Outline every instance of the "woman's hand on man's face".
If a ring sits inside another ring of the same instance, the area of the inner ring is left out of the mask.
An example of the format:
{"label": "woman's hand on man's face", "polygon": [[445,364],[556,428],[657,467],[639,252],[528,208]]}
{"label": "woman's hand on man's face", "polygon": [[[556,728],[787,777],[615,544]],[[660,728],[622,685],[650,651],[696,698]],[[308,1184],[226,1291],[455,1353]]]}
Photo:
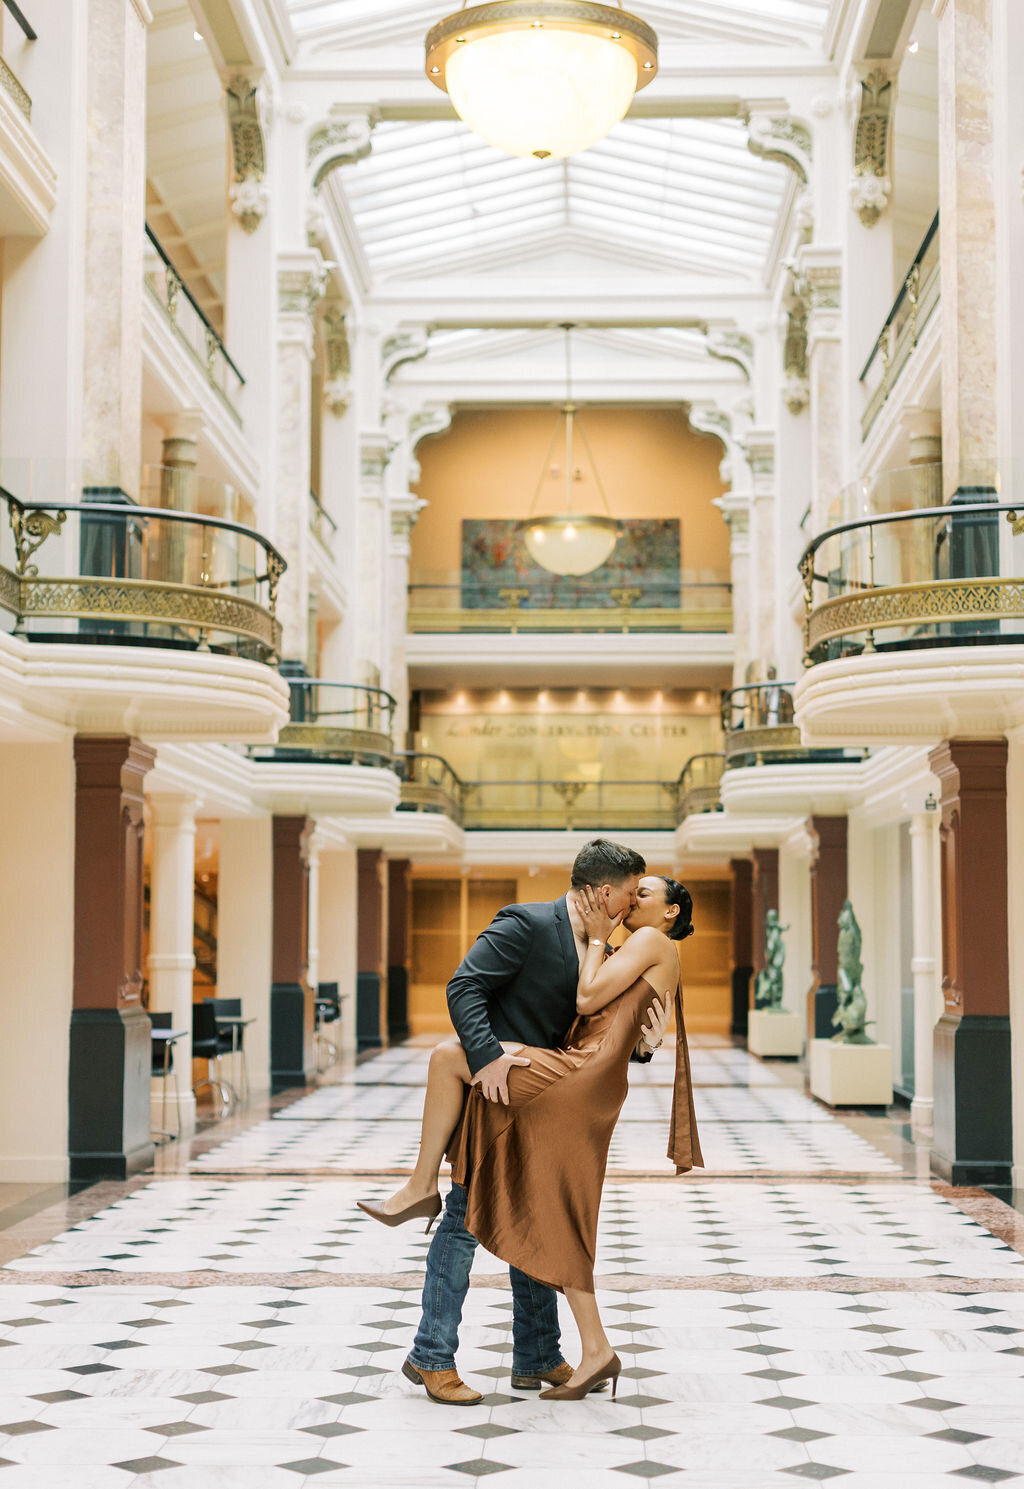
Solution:
{"label": "woman's hand on man's face", "polygon": [[588,940],[597,939],[604,941],[621,922],[623,917],[621,913],[613,917],[609,915],[605,901],[598,891],[588,885],[576,892],[576,906],[584,925]]}

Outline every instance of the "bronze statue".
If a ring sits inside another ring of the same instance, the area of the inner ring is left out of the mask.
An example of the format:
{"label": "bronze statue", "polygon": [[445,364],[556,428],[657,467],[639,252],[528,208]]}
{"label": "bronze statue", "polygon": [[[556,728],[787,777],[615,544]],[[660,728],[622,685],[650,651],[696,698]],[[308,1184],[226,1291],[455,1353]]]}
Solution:
{"label": "bronze statue", "polygon": [[867,1001],[861,983],[863,968],[861,960],[862,936],[851,902],[847,898],[838,917],[839,932],[838,945],[838,1006],[832,1018],[832,1026],[838,1026],[838,1032],[832,1036],[833,1041],[864,1045],[875,1043],[866,1034],[867,1023],[875,1021],[866,1021]]}
{"label": "bronze statue", "polygon": [[783,933],[790,928],[780,926],[778,911],[768,908],[765,917],[765,968],[758,975],[755,990],[755,1008],[767,1012],[780,1013],[784,1011],[782,1007],[783,989],[783,968],[785,960],[785,949],[782,939]]}

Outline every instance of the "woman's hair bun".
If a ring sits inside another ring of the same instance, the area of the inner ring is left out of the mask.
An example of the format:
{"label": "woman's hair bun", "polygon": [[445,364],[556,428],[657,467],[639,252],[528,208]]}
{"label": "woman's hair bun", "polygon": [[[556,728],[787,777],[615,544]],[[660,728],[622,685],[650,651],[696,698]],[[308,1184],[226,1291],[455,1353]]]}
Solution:
{"label": "woman's hair bun", "polygon": [[695,928],[692,921],[692,898],[688,890],[680,882],[666,876],[662,876],[665,887],[665,898],[667,904],[679,905],[679,914],[673,922],[669,935],[670,939],[677,941],[685,940],[694,933]]}

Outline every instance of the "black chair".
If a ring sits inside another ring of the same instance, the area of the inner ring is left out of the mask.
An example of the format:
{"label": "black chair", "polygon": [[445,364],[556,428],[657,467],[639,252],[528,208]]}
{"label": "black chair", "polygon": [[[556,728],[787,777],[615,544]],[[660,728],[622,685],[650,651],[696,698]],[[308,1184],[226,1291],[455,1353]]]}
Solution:
{"label": "black chair", "polygon": [[219,1021],[222,1017],[241,1018],[243,1014],[242,1000],[238,998],[224,998],[213,996],[206,996],[203,1001],[205,1005],[211,1007],[217,1020],[218,1036],[221,1055],[241,1055],[241,1079],[240,1086],[244,1099],[248,1099],[248,1080],[246,1054],[244,1047],[244,1028],[237,1025],[222,1025]]}
{"label": "black chair", "polygon": [[219,1093],[222,1105],[221,1116],[227,1115],[236,1099],[233,1089],[221,1076],[219,1062],[222,1053],[220,1035],[214,1011],[208,1002],[193,1004],[193,1020],[192,1053],[194,1059],[203,1059],[207,1061],[208,1078],[192,1087],[194,1095],[206,1087]]}
{"label": "black chair", "polygon": [[[157,1136],[169,1141],[181,1136],[181,1117],[177,1073],[174,1064],[173,1044],[162,1040],[153,1040],[151,1051],[151,1077],[161,1079],[162,1085],[161,1118],[163,1124]],[[172,1133],[167,1127],[166,1117],[167,1101],[167,1080],[172,1077],[175,1095],[176,1131]],[[173,1018],[170,1013],[150,1011],[149,1016],[152,1027],[159,1030],[170,1030],[173,1026]]]}
{"label": "black chair", "polygon": [[315,1003],[315,1024],[314,1043],[317,1071],[322,1072],[328,1069],[338,1060],[339,1053],[337,1045],[323,1032],[325,1026],[341,1019],[341,1008],[338,983],[318,983]]}

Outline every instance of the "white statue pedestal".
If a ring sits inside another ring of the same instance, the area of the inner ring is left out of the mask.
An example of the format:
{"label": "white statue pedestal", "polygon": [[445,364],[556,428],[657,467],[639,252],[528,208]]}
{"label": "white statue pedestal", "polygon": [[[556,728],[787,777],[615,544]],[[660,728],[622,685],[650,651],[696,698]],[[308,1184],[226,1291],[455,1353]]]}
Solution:
{"label": "white statue pedestal", "polygon": [[831,1106],[889,1106],[893,1099],[891,1072],[892,1053],[890,1046],[881,1044],[859,1045],[836,1042],[828,1039],[813,1039],[809,1048],[810,1092]]}
{"label": "white statue pedestal", "polygon": [[754,1009],[749,1012],[747,1043],[749,1052],[760,1057],[799,1057],[803,1050],[803,1034],[801,1020],[797,1015],[787,1011],[772,1012],[761,1009]]}

